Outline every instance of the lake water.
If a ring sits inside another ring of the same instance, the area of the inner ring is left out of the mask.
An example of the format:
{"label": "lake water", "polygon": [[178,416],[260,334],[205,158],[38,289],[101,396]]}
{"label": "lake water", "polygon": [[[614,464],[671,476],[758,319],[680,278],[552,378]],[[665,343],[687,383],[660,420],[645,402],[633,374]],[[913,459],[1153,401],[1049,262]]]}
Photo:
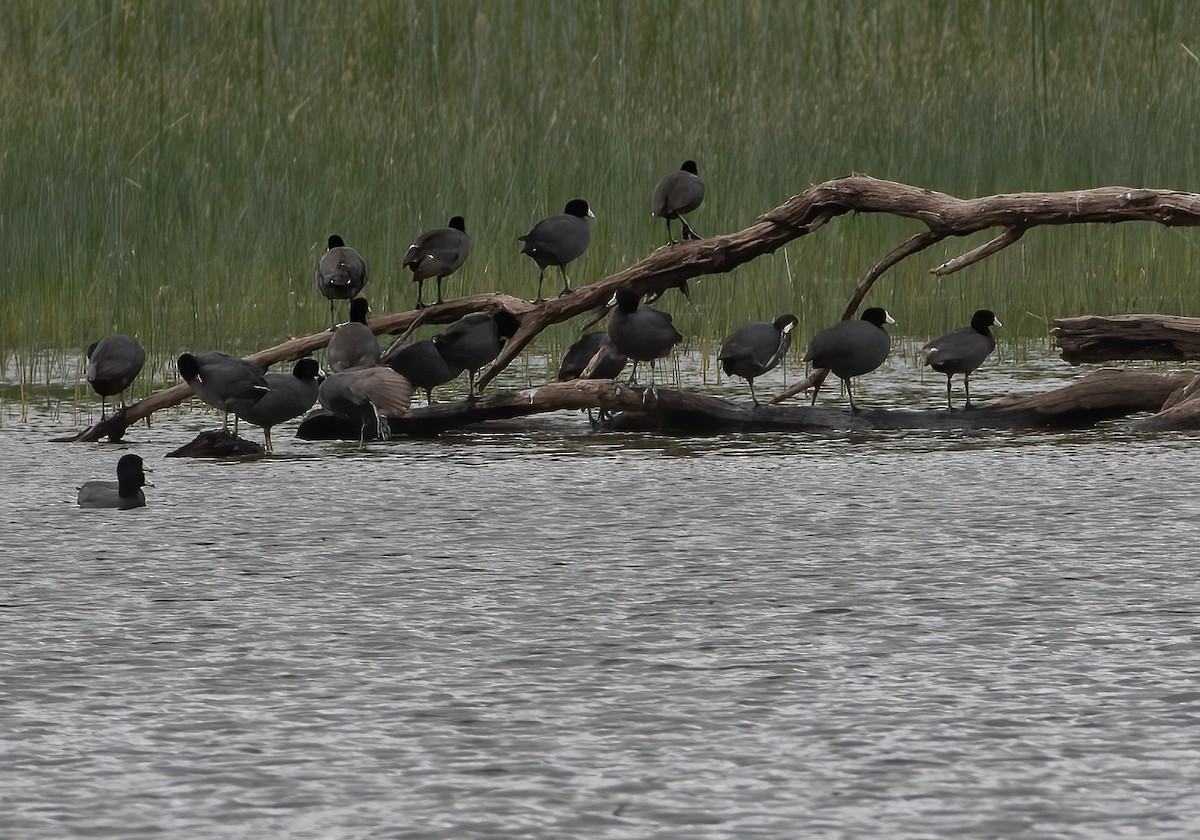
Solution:
{"label": "lake water", "polygon": [[[22,422],[10,400],[4,407],[0,454],[7,478],[0,598],[1,836],[15,838],[691,838],[1194,838],[1200,820],[1200,596],[1196,438],[1189,434],[1134,435],[1117,423],[1086,431],[775,434],[697,437],[591,434],[583,414],[560,413],[511,429],[367,445],[297,441],[281,426],[274,458],[244,463],[161,458],[217,419],[196,409],[164,412],[118,445],[50,443],[78,421],[61,403],[37,405]],[[145,510],[79,511],[73,497],[83,479],[111,476],[120,453],[138,451],[155,470]],[[901,359],[864,381],[855,398],[865,406],[942,406],[944,381]],[[975,378],[975,398],[1046,389],[1083,374],[1049,358],[992,360]],[[702,382],[696,361],[683,364],[683,385],[745,399],[742,383]],[[777,393],[779,380],[763,379],[760,394]]]}

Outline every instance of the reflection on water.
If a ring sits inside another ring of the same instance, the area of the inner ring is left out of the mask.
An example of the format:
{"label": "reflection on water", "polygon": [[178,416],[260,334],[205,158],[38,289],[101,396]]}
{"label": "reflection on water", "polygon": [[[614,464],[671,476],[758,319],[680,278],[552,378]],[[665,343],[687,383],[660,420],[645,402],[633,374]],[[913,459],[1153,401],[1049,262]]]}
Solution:
{"label": "reflection on water", "polygon": [[[0,441],[9,487],[4,519],[0,703],[5,712],[0,834],[8,837],[369,838],[1098,837],[1192,837],[1200,820],[1197,657],[1200,592],[1194,575],[1197,459],[1190,435],[1124,435],[1118,425],[1083,432],[853,433],[686,438],[589,434],[584,416],[564,411],[518,432],[473,432],[369,446],[278,439],[279,457],[243,464],[160,458],[215,420],[203,412],[168,412],[120,446],[48,444],[65,426],[35,411],[27,425],[6,418]],[[154,463],[148,508],[127,513],[75,509],[74,486],[109,472],[127,449]],[[900,365],[863,386],[863,401],[944,400],[942,382]],[[1040,378],[985,370],[977,378],[981,400],[1003,387],[1045,388]]]}

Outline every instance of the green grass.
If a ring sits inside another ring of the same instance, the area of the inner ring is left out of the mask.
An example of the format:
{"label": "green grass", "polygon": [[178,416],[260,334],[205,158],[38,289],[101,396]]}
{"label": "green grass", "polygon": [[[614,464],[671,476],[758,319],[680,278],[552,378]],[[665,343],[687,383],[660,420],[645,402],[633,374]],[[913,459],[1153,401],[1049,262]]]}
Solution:
{"label": "green grass", "polygon": [[[376,312],[410,308],[416,292],[399,262],[416,233],[462,213],[475,243],[470,261],[446,286],[449,295],[496,289],[532,297],[537,273],[514,237],[576,195],[588,199],[598,216],[591,250],[570,271],[577,286],[620,269],[662,242],[663,225],[649,216],[649,194],[658,178],[694,157],[709,188],[706,203],[691,219],[702,234],[735,231],[810,184],[857,170],[962,196],[1120,184],[1193,190],[1200,164],[1200,16],[1190,2],[875,2],[608,2],[385,2],[325,3],[20,0],[0,5],[0,177],[5,255],[0,315],[0,355],[7,368],[31,368],[33,355],[50,349],[73,353],[105,333],[130,332],[160,361],[187,349],[247,352],[327,325],[328,307],[313,286],[312,270],[330,232],[339,232],[366,257],[372,276],[366,292]],[[1054,316],[1135,311],[1200,314],[1195,231],[1128,224],[1032,230],[1019,245],[957,275],[936,280],[927,269],[987,238],[948,242],[891,270],[872,293],[910,335],[927,336],[963,324],[980,305],[993,308],[1014,337],[1042,337]],[[798,341],[837,318],[854,285],[877,259],[920,227],[909,220],[846,216],[773,256],[697,285],[695,308],[668,297],[684,332],[712,342],[744,322],[793,310],[801,319]]]}

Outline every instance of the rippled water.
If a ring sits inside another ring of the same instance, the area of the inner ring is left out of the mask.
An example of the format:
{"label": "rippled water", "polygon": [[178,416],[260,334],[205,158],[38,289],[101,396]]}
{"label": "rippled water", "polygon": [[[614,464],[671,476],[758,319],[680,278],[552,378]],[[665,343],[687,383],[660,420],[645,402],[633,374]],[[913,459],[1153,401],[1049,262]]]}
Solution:
{"label": "rippled water", "polygon": [[[369,446],[295,441],[281,428],[278,457],[246,464],[160,458],[214,421],[200,412],[166,413],[120,446],[49,443],[70,420],[38,410],[24,423],[6,418],[0,448],[8,480],[2,570],[0,836],[19,838],[604,838],[1193,837],[1200,826],[1200,585],[1195,581],[1198,456],[1192,435],[1127,435],[1117,423],[1092,431],[767,435],[684,438],[590,434],[581,415],[563,412],[513,432],[479,432]],[[122,451],[139,451],[156,470],[146,510],[78,511],[73,488],[85,478],[107,477]],[[900,363],[858,392],[864,404],[940,403],[941,384]],[[1055,384],[1038,361],[979,372],[976,395]]]}

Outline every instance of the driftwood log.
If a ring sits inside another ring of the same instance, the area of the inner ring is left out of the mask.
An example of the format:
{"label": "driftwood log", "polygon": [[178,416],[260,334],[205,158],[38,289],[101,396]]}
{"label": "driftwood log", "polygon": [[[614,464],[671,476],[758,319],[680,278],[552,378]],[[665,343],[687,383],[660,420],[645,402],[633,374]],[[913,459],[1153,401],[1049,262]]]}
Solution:
{"label": "driftwood log", "polygon": [[[645,430],[680,433],[704,433],[857,430],[908,430],[1074,428],[1132,414],[1157,411],[1188,389],[1200,390],[1193,374],[1103,369],[1063,388],[1024,398],[1003,400],[966,410],[922,410],[866,409],[851,415],[845,408],[763,405],[659,388],[656,396],[611,380],[579,380],[545,385],[463,402],[442,403],[412,409],[405,416],[388,418],[392,435],[427,436],[480,424],[568,410],[598,410],[611,417],[602,427],[614,431]],[[297,435],[303,439],[359,440],[359,426],[328,422],[322,411],[303,421]]]}
{"label": "driftwood log", "polygon": [[[841,317],[852,318],[871,287],[890,267],[950,237],[960,237],[996,227],[1000,231],[993,239],[932,269],[935,275],[950,274],[982,260],[1019,240],[1030,227],[1099,222],[1148,221],[1170,226],[1200,226],[1200,194],[1174,191],[1110,187],[1064,192],[1006,194],[966,199],[856,173],[809,187],[739,232],[660,247],[634,265],[561,297],[535,304],[499,293],[462,298],[416,311],[392,314],[370,321],[374,333],[407,333],[421,324],[448,323],[472,311],[509,311],[520,325],[493,364],[479,376],[480,388],[493,380],[546,327],[604,306],[618,288],[629,288],[642,294],[659,293],[702,276],[724,273],[816,230],[838,216],[853,212],[891,214],[919,220],[927,228],[884,255],[856,286]],[[135,421],[185,400],[191,392],[186,385],[177,385],[158,392],[78,434],[74,440],[94,441],[106,436],[117,438]],[[329,331],[290,340],[246,357],[264,366],[310,354],[328,344]],[[827,371],[817,370],[773,400],[777,404],[824,380]]]}
{"label": "driftwood log", "polygon": [[1124,315],[1112,317],[1086,316],[1055,320],[1052,334],[1064,360],[1072,364],[1105,362],[1117,360],[1179,361],[1200,359],[1200,318],[1159,315]]}

